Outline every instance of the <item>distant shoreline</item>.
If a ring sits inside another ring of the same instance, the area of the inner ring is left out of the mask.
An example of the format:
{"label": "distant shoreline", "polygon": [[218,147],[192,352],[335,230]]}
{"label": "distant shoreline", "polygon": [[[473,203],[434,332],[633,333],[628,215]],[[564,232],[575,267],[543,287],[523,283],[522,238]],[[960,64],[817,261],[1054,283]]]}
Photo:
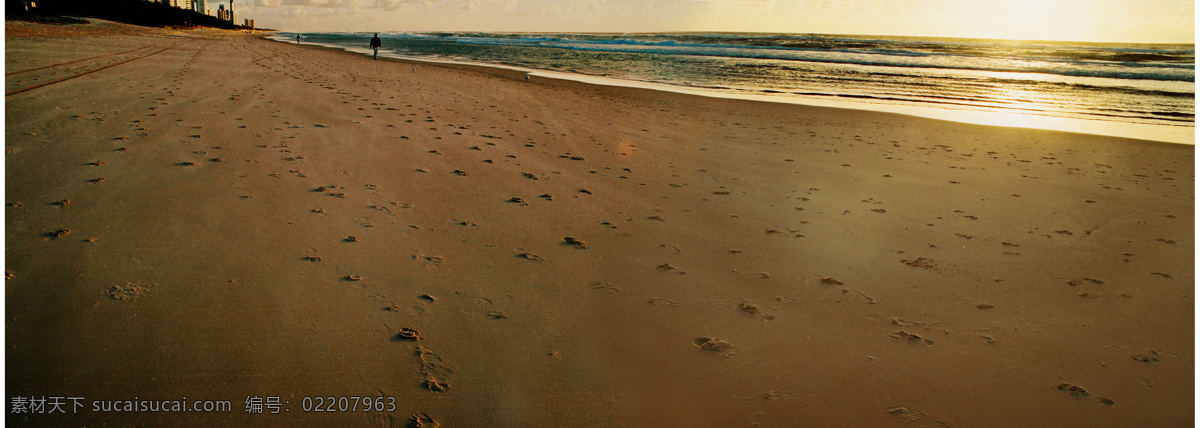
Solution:
{"label": "distant shoreline", "polygon": [[[526,76],[596,85],[634,88],[677,93],[716,98],[883,112],[962,123],[1068,132],[1126,138],[1155,142],[1190,145],[1195,145],[1194,127],[1154,125],[1111,121],[1090,120],[999,112],[959,110],[919,105],[901,105],[830,96],[804,96],[767,90],[757,91],[736,91],[677,85],[540,69],[511,65],[462,60],[403,56],[381,51],[380,57],[389,59],[457,68],[472,68],[480,71],[507,70],[504,74],[522,78]],[[365,47],[356,48],[304,41],[303,44],[369,56],[371,51]],[[294,39],[278,33],[295,33],[276,31],[277,35],[265,34],[264,39],[285,43],[295,43]],[[563,33],[519,33],[533,35]],[[917,40],[930,38],[910,37]],[[515,33],[491,33],[496,34],[519,34]]]}

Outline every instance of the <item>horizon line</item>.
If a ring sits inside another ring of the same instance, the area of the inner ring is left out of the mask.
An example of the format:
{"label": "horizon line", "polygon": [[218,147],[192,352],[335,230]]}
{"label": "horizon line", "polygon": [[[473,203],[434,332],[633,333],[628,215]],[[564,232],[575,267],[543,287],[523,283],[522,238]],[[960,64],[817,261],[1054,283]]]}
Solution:
{"label": "horizon line", "polygon": [[878,38],[899,38],[1011,42],[1036,43],[1082,43],[1124,45],[1186,45],[1195,46],[1194,40],[1188,42],[1176,41],[1125,41],[1070,39],[1035,39],[984,37],[883,34],[822,33],[804,32],[744,31],[719,30],[715,31],[697,30],[667,31],[524,31],[502,30],[413,30],[327,31],[303,31],[273,30],[277,32],[300,33],[372,33],[395,34],[444,33],[520,34],[570,34],[593,35],[656,35],[679,34],[699,34],[764,35],[807,35],[863,38],[867,37]]}

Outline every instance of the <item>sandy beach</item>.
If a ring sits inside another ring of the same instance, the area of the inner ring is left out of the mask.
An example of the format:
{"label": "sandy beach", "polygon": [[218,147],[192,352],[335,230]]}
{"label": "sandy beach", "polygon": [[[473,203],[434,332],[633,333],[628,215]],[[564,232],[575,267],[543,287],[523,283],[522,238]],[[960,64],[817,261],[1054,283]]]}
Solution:
{"label": "sandy beach", "polygon": [[[313,46],[279,43],[232,31],[148,29],[98,21],[83,27],[6,22],[5,239],[6,422],[11,426],[177,426],[184,425],[528,427],[532,426],[891,427],[1176,427],[1194,425],[1194,146],[1076,134],[962,124],[883,113],[730,100],[526,77],[519,72],[382,60]],[[93,409],[113,401],[176,400],[230,402],[228,412],[106,412]],[[385,409],[312,411],[342,397],[382,397]],[[14,411],[14,396],[65,402],[64,413]],[[248,413],[257,397],[280,406]]]}

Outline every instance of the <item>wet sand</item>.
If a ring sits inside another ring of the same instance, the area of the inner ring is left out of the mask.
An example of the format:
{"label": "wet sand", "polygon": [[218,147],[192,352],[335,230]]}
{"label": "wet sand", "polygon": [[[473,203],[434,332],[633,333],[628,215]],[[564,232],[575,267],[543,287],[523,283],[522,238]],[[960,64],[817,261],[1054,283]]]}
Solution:
{"label": "wet sand", "polygon": [[[6,396],[79,397],[84,407],[63,414],[5,413],[9,425],[179,425],[183,424],[417,426],[960,426],[1191,426],[1194,421],[1194,147],[1086,135],[961,124],[881,113],[728,100],[549,80],[516,73],[383,60],[231,32],[142,29],[115,24],[57,27],[8,22],[6,26]],[[94,412],[93,401],[134,400],[228,400],[231,412]],[[383,412],[304,412],[305,397],[395,397]],[[247,414],[247,397],[279,397],[280,414]]]}

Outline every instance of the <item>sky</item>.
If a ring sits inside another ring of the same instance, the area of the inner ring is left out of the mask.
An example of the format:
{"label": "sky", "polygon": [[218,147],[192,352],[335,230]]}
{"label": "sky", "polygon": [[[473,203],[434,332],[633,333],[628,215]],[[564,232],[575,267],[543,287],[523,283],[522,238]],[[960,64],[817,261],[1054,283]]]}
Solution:
{"label": "sky", "polygon": [[[460,31],[521,32],[659,32],[698,31],[851,34],[1083,41],[1195,43],[1195,0],[235,0],[235,8],[240,18],[254,18],[258,27],[297,32],[339,31],[351,32]],[[214,11],[229,0],[208,0],[207,8]]]}

